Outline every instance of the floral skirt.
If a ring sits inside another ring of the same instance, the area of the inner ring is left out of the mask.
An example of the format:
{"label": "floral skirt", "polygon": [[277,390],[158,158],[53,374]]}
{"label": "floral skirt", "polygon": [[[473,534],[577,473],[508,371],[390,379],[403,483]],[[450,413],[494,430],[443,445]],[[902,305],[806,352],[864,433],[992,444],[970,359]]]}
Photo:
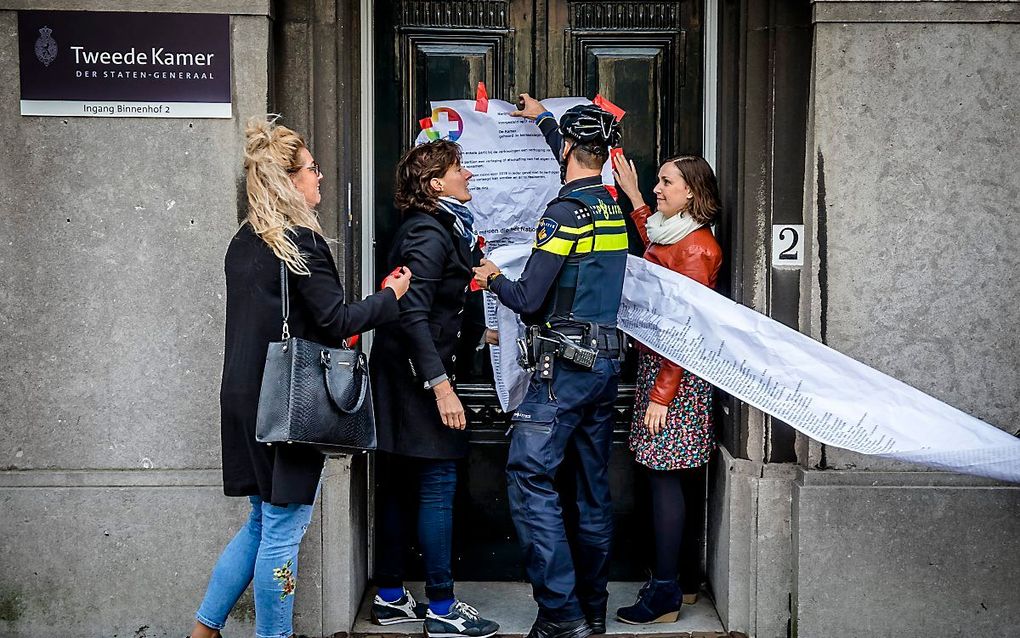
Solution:
{"label": "floral skirt", "polygon": [[716,444],[712,408],[712,384],[684,370],[682,382],[675,398],[668,406],[665,427],[656,435],[650,435],[644,425],[644,417],[649,401],[649,397],[661,365],[661,358],[656,354],[640,351],[635,398],[629,445],[638,462],[654,470],[672,470],[698,467],[706,464]]}

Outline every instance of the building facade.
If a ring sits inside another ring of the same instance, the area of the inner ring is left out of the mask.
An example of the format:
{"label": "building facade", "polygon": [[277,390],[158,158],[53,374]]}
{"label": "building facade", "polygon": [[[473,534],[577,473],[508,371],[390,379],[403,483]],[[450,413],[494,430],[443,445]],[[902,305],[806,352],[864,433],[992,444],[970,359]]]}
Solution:
{"label": "building facade", "polygon": [[[393,229],[389,172],[428,100],[471,97],[476,81],[485,81],[492,97],[604,94],[628,109],[627,146],[647,181],[660,160],[682,150],[703,153],[717,167],[726,211],[717,231],[728,256],[720,292],[1010,433],[1020,429],[1020,208],[1020,156],[1013,149],[1020,123],[1020,3],[955,1],[682,0],[658,2],[547,0],[293,0],[140,1],[0,0],[0,118],[5,134],[0,185],[0,330],[0,636],[163,636],[186,631],[216,555],[242,522],[247,503],[221,495],[217,396],[223,349],[223,254],[244,201],[241,164],[244,120],[271,111],[307,136],[324,173],[321,219],[337,242],[336,261],[352,298],[375,287],[376,260]],[[761,637],[1013,635],[1020,626],[1020,487],[914,467],[821,445],[748,406],[721,400],[720,451],[701,483],[690,558],[727,629]],[[18,11],[31,9],[229,14],[233,118],[163,119],[20,116]],[[318,509],[303,546],[295,629],[312,637],[350,633],[371,572],[371,460],[365,455],[328,461]],[[482,370],[469,370],[465,389],[476,432],[460,498],[479,505],[495,534],[458,537],[458,577],[476,580],[521,580],[515,543],[499,537],[509,520],[500,493],[503,422]],[[629,534],[642,507],[622,442],[614,466],[619,527]],[[804,267],[787,268],[771,262],[772,225],[804,224]],[[643,557],[622,545],[615,578],[636,581]],[[233,613],[232,635],[250,631],[254,610],[247,596]]]}

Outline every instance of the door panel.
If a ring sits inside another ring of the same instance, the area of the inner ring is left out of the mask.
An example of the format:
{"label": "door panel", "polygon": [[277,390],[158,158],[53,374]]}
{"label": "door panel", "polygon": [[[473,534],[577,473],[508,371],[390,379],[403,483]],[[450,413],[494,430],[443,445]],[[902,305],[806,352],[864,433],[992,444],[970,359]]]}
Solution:
{"label": "door panel", "polygon": [[483,81],[497,96],[505,93],[507,34],[464,36],[453,42],[444,34],[403,33],[401,39],[402,57],[412,65],[402,75],[407,89],[403,103],[405,110],[401,119],[405,125],[404,139],[413,139],[419,130],[418,119],[429,112],[429,101],[473,97],[478,83]]}
{"label": "door panel", "polygon": [[[395,162],[418,134],[418,120],[428,114],[429,100],[473,98],[477,81],[485,81],[490,96],[514,102],[518,92],[526,91],[539,98],[601,94],[628,112],[623,122],[625,151],[636,163],[648,203],[659,163],[675,153],[701,151],[700,2],[685,0],[670,2],[575,2],[567,0],[407,0],[376,4],[376,176],[376,272],[384,272],[385,256],[399,221],[391,205]],[[521,557],[507,504],[505,477],[508,417],[498,409],[486,349],[479,350],[480,296],[466,310],[465,338],[458,353],[457,385],[471,422],[471,453],[462,465],[455,512],[454,573],[461,580],[516,580],[525,578]],[[619,580],[643,580],[650,553],[647,493],[627,445],[633,393],[633,356],[620,391],[611,465],[616,530],[611,578]],[[697,582],[703,543],[703,500],[695,497],[690,512],[690,566],[686,571]],[[569,460],[558,478],[562,495],[573,494]],[[413,577],[421,577],[416,541],[407,549]],[[577,518],[566,499],[563,507],[568,526]],[[641,254],[640,241],[631,227],[633,252]]]}
{"label": "door panel", "polygon": [[[579,62],[573,70],[576,79],[571,84],[579,87],[582,95],[600,94],[626,111],[623,144],[626,157],[635,163],[647,203],[654,203],[652,188],[660,158],[665,157],[665,146],[674,147],[673,140],[663,139],[674,133],[673,128],[660,126],[660,122],[669,120],[663,117],[670,110],[660,85],[660,79],[670,75],[670,61],[663,46],[643,46],[635,41],[627,42],[613,37],[586,35],[575,38],[574,53]],[[631,246],[635,254],[640,254],[642,244],[635,228],[629,224]]]}
{"label": "door panel", "polygon": [[376,273],[383,272],[389,245],[399,223],[392,201],[394,169],[401,154],[412,144],[420,129],[417,121],[429,115],[429,102],[435,100],[473,98],[478,81],[484,81],[491,96],[508,95],[515,53],[514,30],[510,25],[510,0],[397,0],[375,3],[377,117],[375,121],[376,156]]}
{"label": "door panel", "polygon": [[[699,79],[701,39],[696,30],[700,24],[700,2],[683,2],[569,2],[569,23],[564,29],[564,92],[592,97],[599,93],[625,110],[623,145],[627,156],[635,161],[646,202],[655,202],[652,194],[657,168],[666,158],[682,153],[701,153],[701,100]],[[631,242],[639,246],[635,235]]]}

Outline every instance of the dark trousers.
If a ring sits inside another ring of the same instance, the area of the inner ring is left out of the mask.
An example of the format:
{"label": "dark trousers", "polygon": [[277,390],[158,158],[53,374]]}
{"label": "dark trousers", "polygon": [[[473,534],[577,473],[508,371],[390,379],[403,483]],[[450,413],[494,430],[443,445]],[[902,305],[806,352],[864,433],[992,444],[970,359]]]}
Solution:
{"label": "dark trousers", "polygon": [[378,541],[375,580],[379,587],[401,587],[404,580],[404,557],[412,513],[417,509],[417,535],[425,566],[425,594],[432,601],[448,600],[454,598],[454,586],[451,567],[452,547],[453,502],[456,488],[457,472],[455,461],[424,459],[379,453],[377,471],[376,521],[378,530]]}
{"label": "dark trousers", "polygon": [[[608,472],[614,410],[620,367],[617,360],[599,357],[592,371],[582,370],[570,364],[557,362],[553,379],[546,382],[533,377],[525,399],[514,415],[507,470],[509,503],[541,619],[567,621],[582,618],[585,612],[604,612],[608,597],[607,588],[612,519]],[[571,447],[577,458],[576,499],[579,516],[575,546],[577,565],[573,561],[563,519],[560,497],[554,485],[554,479],[567,451]]]}

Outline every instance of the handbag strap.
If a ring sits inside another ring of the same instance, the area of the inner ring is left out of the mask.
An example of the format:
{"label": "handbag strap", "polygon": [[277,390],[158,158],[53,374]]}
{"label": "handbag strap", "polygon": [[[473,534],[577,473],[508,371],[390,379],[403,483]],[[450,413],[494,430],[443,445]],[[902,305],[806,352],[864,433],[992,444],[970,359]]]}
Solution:
{"label": "handbag strap", "polygon": [[290,338],[289,325],[288,321],[289,317],[289,293],[287,272],[285,263],[281,258],[280,263],[280,276],[282,315],[282,341],[288,341]]}
{"label": "handbag strap", "polygon": [[354,406],[348,409],[341,405],[337,400],[330,379],[330,373],[332,366],[323,365],[323,370],[328,394],[335,406],[342,412],[346,414],[353,414],[360,411],[368,393],[368,384],[369,376],[363,359],[364,355],[359,353],[357,361],[354,367],[354,373],[361,373],[361,379],[359,391]]}

